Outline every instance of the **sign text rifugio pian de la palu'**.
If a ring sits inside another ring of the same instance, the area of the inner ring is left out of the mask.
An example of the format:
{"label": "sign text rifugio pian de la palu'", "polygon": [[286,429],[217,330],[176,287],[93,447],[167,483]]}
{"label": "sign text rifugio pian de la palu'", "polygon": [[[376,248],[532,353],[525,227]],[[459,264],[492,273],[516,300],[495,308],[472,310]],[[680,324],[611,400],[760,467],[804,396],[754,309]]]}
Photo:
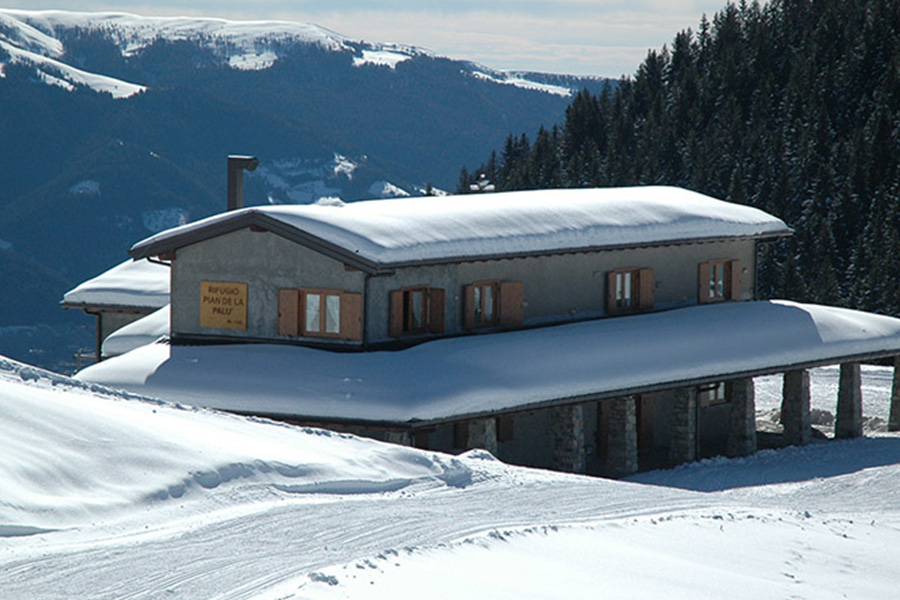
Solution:
{"label": "sign text rifugio pian de la palu'", "polygon": [[201,281],[200,326],[210,328],[247,329],[247,299],[248,287],[246,283],[240,283]]}

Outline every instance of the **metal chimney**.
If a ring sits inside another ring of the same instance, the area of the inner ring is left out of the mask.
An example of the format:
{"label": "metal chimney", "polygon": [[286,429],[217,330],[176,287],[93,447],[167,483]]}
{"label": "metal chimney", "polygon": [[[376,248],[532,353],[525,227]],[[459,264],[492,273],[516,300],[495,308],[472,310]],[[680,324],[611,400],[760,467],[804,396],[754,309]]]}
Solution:
{"label": "metal chimney", "polygon": [[253,171],[259,165],[259,161],[256,157],[239,155],[228,155],[228,162],[227,193],[227,211],[243,208],[244,203],[243,198],[243,170]]}

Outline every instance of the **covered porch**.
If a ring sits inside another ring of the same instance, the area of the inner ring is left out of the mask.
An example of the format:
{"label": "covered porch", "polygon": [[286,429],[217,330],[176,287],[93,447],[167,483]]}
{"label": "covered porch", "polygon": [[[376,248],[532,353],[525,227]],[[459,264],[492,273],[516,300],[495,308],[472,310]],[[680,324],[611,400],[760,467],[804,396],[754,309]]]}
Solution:
{"label": "covered porch", "polygon": [[[345,353],[278,345],[176,346],[156,343],[86,369],[78,378],[185,403],[345,431],[451,453],[481,447],[512,463],[573,472],[621,476],[643,469],[679,464],[707,455],[743,456],[758,449],[753,378],[782,374],[784,437],[792,445],[811,441],[809,370],[824,365],[841,365],[840,385],[835,400],[837,438],[862,435],[861,362],[900,357],[900,319],[830,307],[778,301],[724,303],[510,332],[436,340],[400,351]],[[900,413],[900,400],[894,399],[891,414]]]}

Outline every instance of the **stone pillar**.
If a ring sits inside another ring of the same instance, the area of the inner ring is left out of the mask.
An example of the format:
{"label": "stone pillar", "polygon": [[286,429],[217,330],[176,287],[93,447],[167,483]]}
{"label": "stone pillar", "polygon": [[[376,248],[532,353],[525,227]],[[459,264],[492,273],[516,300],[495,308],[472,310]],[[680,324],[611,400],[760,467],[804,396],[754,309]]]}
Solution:
{"label": "stone pillar", "polygon": [[845,363],[840,366],[840,374],[836,421],[835,426],[835,438],[850,438],[862,436],[862,408],[860,367],[859,363]]}
{"label": "stone pillar", "polygon": [[731,397],[730,424],[726,447],[727,455],[733,457],[744,456],[754,453],[757,449],[757,443],[755,413],[755,397],[754,382],[750,377],[729,382]]}
{"label": "stone pillar", "polygon": [[635,397],[631,396],[627,396],[611,400],[608,437],[607,458],[607,470],[611,476],[622,477],[638,472],[638,451]]}
{"label": "stone pillar", "polygon": [[481,419],[472,419],[468,421],[468,448],[478,448],[486,450],[495,456],[498,451],[498,443],[496,425],[496,419],[492,417]]}
{"label": "stone pillar", "polygon": [[570,405],[568,406],[556,406],[552,410],[554,444],[553,469],[561,471],[576,473],[586,473],[586,456],[583,405]]}
{"label": "stone pillar", "polygon": [[384,437],[384,441],[399,445],[408,446],[412,446],[412,437],[410,431],[386,431]]}
{"label": "stone pillar", "polygon": [[783,380],[783,396],[782,409],[784,432],[783,437],[786,445],[807,445],[811,440],[810,397],[810,375],[808,370],[796,370],[784,373]]}
{"label": "stone pillar", "polygon": [[670,432],[669,459],[672,464],[678,464],[695,460],[697,455],[697,408],[698,396],[696,387],[680,388],[673,391],[673,401],[670,422]]}
{"label": "stone pillar", "polygon": [[888,427],[888,431],[900,431],[900,355],[894,359],[894,370],[890,409]]}

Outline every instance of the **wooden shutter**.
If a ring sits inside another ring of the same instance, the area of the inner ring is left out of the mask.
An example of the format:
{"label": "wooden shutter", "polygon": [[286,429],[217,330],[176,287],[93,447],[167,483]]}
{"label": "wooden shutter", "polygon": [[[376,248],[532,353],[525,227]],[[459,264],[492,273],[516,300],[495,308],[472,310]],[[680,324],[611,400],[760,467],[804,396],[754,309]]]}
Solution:
{"label": "wooden shutter", "polygon": [[648,268],[638,270],[638,308],[641,310],[650,310],[654,307],[655,291],[655,286],[653,270]]}
{"label": "wooden shutter", "polygon": [[741,260],[731,260],[729,264],[729,273],[730,277],[729,286],[729,298],[732,300],[740,300],[741,296],[742,285]]}
{"label": "wooden shutter", "polygon": [[506,327],[512,327],[521,325],[524,317],[524,284],[521,282],[502,282],[499,284],[500,304],[500,325]]}
{"label": "wooden shutter", "polygon": [[617,273],[614,271],[608,271],[606,279],[607,286],[606,295],[606,314],[613,314],[617,311],[616,300],[616,279]]}
{"label": "wooden shutter", "polygon": [[404,331],[403,310],[403,290],[390,291],[389,335],[393,337],[400,337]]}
{"label": "wooden shutter", "polygon": [[280,289],[278,299],[278,335],[283,336],[298,336],[300,324],[300,297],[299,290],[295,289]]}
{"label": "wooden shutter", "polygon": [[475,325],[475,285],[469,285],[464,288],[464,325],[465,329],[474,329]]}
{"label": "wooden shutter", "polygon": [[362,294],[342,292],[340,298],[340,337],[344,339],[357,341],[362,339]]}
{"label": "wooden shutter", "polygon": [[704,263],[700,263],[698,269],[698,303],[702,304],[710,301],[709,291],[711,271],[710,263],[706,262]]}
{"label": "wooden shutter", "polygon": [[441,334],[445,333],[445,291],[440,288],[428,288],[428,296],[427,305],[428,309],[427,324],[427,330],[432,333]]}

